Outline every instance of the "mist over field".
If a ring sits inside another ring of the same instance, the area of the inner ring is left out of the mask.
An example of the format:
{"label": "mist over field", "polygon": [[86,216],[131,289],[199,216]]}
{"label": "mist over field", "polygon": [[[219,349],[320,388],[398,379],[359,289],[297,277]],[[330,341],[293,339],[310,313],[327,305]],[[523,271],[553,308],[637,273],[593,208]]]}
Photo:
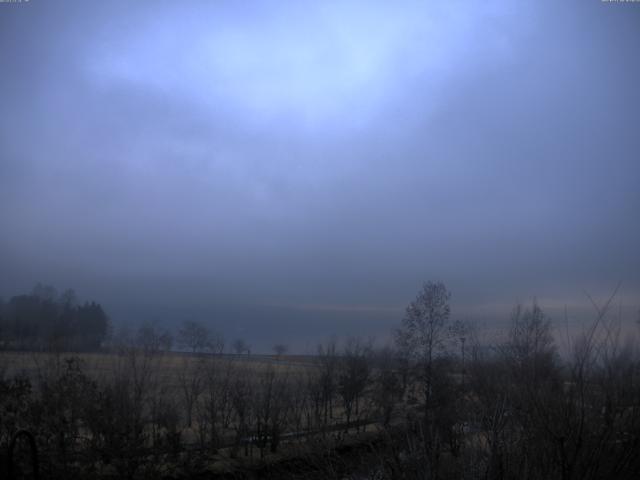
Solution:
{"label": "mist over field", "polygon": [[583,291],[602,301],[622,282],[615,304],[627,324],[635,321],[640,303],[639,88],[640,9],[635,5],[594,1],[480,2],[114,2],[34,1],[0,5],[0,293],[4,299],[30,290],[38,282],[76,290],[80,298],[100,301],[115,324],[135,325],[151,320],[173,327],[188,319],[205,322],[230,337],[250,337],[258,350],[284,338],[299,350],[314,349],[318,339],[364,332],[385,339],[424,280],[443,280],[452,292],[452,315],[496,328],[505,323],[515,304],[536,298],[556,320],[563,320],[565,305],[575,329],[594,313]]}

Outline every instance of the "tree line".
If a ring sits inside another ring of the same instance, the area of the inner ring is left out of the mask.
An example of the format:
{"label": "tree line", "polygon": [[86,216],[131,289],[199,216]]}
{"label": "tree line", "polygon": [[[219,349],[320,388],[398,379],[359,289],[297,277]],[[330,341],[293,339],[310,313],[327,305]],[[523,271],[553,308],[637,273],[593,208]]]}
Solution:
{"label": "tree line", "polygon": [[110,321],[101,305],[93,301],[79,304],[74,290],[69,289],[60,294],[52,287],[39,284],[30,293],[12,297],[5,303],[0,298],[0,348],[28,350],[46,350],[55,349],[71,351],[80,350],[97,350],[109,335]]}
{"label": "tree line", "polygon": [[[100,304],[94,301],[80,303],[73,289],[68,289],[59,294],[54,287],[38,283],[30,293],[13,296],[6,302],[0,297],[0,349],[42,351],[104,351],[125,346],[149,350],[156,353],[176,350],[193,353],[222,353],[225,347],[225,341],[222,335],[212,330],[202,322],[195,320],[184,320],[174,333],[171,329],[161,327],[157,322],[145,321],[133,330],[125,325],[115,332],[111,321]],[[251,352],[251,346],[243,339],[237,338],[229,346],[232,352],[243,354]],[[278,344],[273,349],[278,356],[289,350],[286,344]]]}

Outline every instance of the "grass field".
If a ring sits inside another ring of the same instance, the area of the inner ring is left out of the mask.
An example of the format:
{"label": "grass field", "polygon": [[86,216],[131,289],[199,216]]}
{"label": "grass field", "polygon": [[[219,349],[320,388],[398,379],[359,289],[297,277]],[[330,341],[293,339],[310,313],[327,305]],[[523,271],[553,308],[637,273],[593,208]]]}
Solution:
{"label": "grass field", "polygon": [[[21,374],[33,379],[37,378],[41,374],[64,367],[68,358],[79,358],[84,371],[92,377],[98,378],[110,375],[121,367],[127,356],[121,353],[101,352],[84,353],[70,352],[60,352],[0,351],[0,371],[7,376]],[[218,355],[194,354],[183,352],[167,352],[154,355],[152,361],[155,367],[159,368],[168,379],[177,374],[187,365],[195,366],[201,363],[216,364],[220,367],[229,365],[256,371],[260,371],[270,367],[299,373],[313,367],[317,364],[315,357],[307,356],[285,355],[280,357],[273,355],[242,355],[228,354]]]}

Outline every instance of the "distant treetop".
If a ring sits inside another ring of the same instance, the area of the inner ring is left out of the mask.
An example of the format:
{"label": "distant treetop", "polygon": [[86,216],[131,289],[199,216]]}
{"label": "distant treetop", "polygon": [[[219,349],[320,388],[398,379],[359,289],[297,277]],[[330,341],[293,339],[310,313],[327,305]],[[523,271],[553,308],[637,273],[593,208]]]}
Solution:
{"label": "distant treetop", "polygon": [[110,321],[100,304],[93,301],[79,304],[75,292],[69,288],[59,295],[54,287],[38,283],[29,294],[18,295],[11,298],[5,303],[0,301],[0,348],[9,349],[32,349],[41,350],[45,349],[68,350],[95,350],[101,347],[109,332]]}

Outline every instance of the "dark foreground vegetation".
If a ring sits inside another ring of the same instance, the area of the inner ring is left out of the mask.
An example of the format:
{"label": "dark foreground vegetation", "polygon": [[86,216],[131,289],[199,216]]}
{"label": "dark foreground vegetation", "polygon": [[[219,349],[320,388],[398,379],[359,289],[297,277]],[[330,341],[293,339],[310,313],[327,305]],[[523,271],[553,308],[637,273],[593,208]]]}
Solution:
{"label": "dark foreground vegetation", "polygon": [[581,336],[569,339],[569,354],[559,355],[549,320],[537,305],[515,309],[506,339],[489,346],[478,341],[478,333],[468,325],[450,321],[449,294],[441,283],[427,283],[408,307],[392,348],[374,349],[369,342],[357,339],[323,344],[312,359],[285,355],[286,347],[277,348],[277,356],[223,355],[224,343],[195,324],[186,324],[179,336],[189,354],[172,353],[168,336],[146,325],[132,342],[113,342],[101,356],[33,353],[36,369],[8,367],[12,352],[0,354],[5,370],[0,377],[0,478],[33,478],[36,469],[40,478],[342,478],[375,479],[640,479],[640,356],[637,342],[621,338],[618,324],[608,313],[611,300],[602,306],[594,305],[594,319]]}

